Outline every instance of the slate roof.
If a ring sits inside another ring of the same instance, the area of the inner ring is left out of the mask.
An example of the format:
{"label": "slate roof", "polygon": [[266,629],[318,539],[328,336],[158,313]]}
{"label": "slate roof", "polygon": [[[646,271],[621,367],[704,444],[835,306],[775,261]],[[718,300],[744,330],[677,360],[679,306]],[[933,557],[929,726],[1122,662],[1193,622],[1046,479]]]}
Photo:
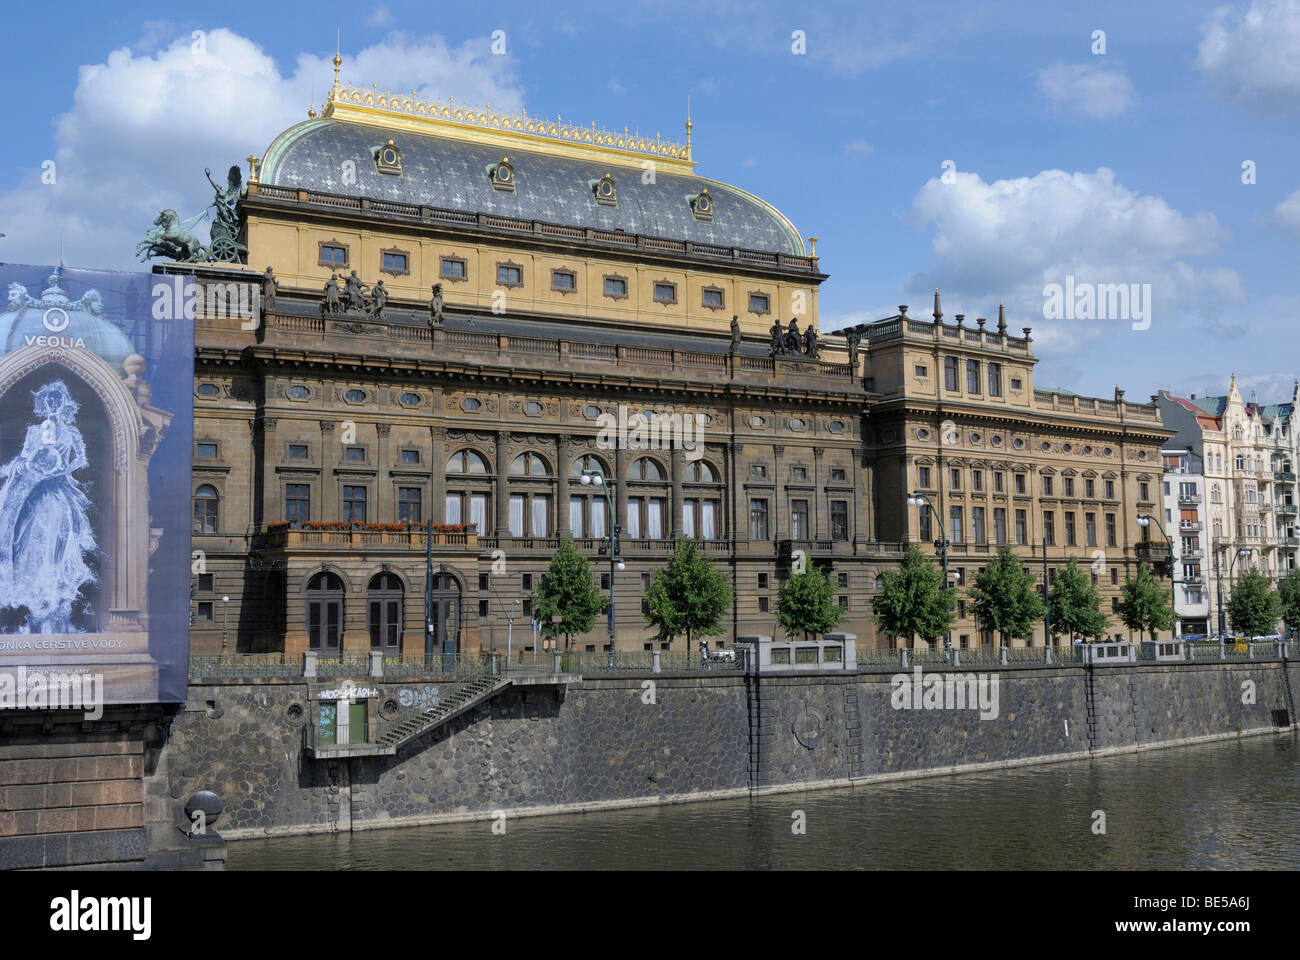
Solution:
{"label": "slate roof", "polygon": [[[801,256],[806,254],[803,241],[793,224],[771,205],[740,189],[713,180],[658,171],[653,183],[642,183],[642,169],[515,148],[506,151],[496,146],[333,119],[317,119],[302,122],[281,133],[267,150],[260,175],[266,184],[503,216]],[[401,176],[379,173],[372,152],[392,138],[401,151]],[[515,192],[501,191],[492,186],[490,168],[502,159],[505,152],[515,172]],[[608,171],[616,182],[617,206],[598,204],[592,184]],[[697,220],[689,201],[706,186],[713,201],[713,220]],[[345,176],[343,164],[350,159],[355,165],[355,176]]]}

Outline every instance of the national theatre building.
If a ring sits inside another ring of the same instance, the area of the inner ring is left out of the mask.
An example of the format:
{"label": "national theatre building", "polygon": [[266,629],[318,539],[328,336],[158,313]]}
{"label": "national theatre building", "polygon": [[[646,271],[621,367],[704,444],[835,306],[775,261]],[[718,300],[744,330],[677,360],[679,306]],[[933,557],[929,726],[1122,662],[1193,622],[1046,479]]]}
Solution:
{"label": "national theatre building", "polygon": [[[905,505],[909,492],[926,492],[948,526],[949,562],[971,577],[1000,542],[1017,545],[1027,560],[1107,559],[1098,583],[1106,610],[1142,550],[1137,515],[1161,502],[1160,446],[1169,437],[1154,406],[1035,390],[1030,330],[1012,335],[1004,320],[944,323],[937,299],[931,320],[900,315],[835,334],[821,331],[817,295],[826,276],[812,247],[774,206],[736,187],[695,175],[689,120],[684,144],[352,87],[336,79],[321,112],[281,133],[248,167],[232,263],[170,263],[155,269],[198,279],[193,480],[193,653],[424,654],[426,571],[432,561],[435,649],[525,651],[534,647],[532,596],[564,536],[590,561],[597,588],[615,594],[619,650],[667,649],[642,618],[644,592],[681,537],[693,537],[733,585],[734,601],[715,650],[746,634],[776,635],[777,590],[799,552],[829,573],[858,645],[886,644],[870,623],[873,590],[912,540],[933,554],[931,517]],[[238,283],[262,292],[260,316],[216,308],[210,291]],[[953,642],[980,644],[977,627],[960,611]],[[576,649],[605,650],[606,626],[601,618]],[[607,550],[613,523],[624,569],[611,572]],[[584,471],[605,477],[614,516],[601,485],[581,482]]]}

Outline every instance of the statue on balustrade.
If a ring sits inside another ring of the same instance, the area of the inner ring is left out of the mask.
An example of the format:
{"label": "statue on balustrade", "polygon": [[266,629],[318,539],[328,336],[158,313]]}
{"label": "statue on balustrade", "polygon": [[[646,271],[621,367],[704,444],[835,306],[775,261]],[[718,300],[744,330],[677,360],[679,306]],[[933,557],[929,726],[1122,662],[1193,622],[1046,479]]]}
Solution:
{"label": "statue on balustrade", "polygon": [[783,329],[779,321],[775,321],[770,329],[770,356],[775,357],[784,353],[784,344]]}
{"label": "statue on balustrade", "polygon": [[858,363],[861,336],[854,327],[844,331],[848,350],[849,359],[849,363],[852,368],[856,370]]}
{"label": "statue on balustrade", "polygon": [[383,281],[379,280],[371,291],[371,301],[367,308],[368,315],[377,319],[382,319],[383,311],[388,299],[388,292],[384,286]]}
{"label": "statue on balustrade", "polygon": [[819,359],[820,347],[817,331],[814,326],[810,325],[805,332],[803,342],[804,354],[811,359]]}
{"label": "statue on balustrade", "polygon": [[262,282],[262,308],[264,312],[272,312],[275,308],[275,300],[278,289],[278,282],[273,274],[272,268],[268,266],[264,275]]}
{"label": "statue on balustrade", "polygon": [[328,317],[337,316],[343,312],[337,274],[333,274],[324,287],[324,292],[321,307],[322,316]]}
{"label": "statue on balustrade", "polygon": [[343,294],[344,308],[346,312],[355,312],[362,313],[366,312],[365,293],[367,287],[360,279],[354,269],[345,281],[345,286]]}
{"label": "statue on balustrade", "polygon": [[430,302],[430,312],[429,325],[432,327],[441,327],[443,324],[443,295],[441,283],[435,283],[432,288],[432,298]]}
{"label": "statue on balustrade", "polygon": [[792,318],[783,340],[784,352],[788,354],[799,355],[802,349],[803,339],[798,328],[797,322],[797,318]]}
{"label": "statue on balustrade", "polygon": [[730,350],[733,354],[738,350],[742,337],[741,329],[738,321],[738,317],[733,315],[730,326],[731,336]]}

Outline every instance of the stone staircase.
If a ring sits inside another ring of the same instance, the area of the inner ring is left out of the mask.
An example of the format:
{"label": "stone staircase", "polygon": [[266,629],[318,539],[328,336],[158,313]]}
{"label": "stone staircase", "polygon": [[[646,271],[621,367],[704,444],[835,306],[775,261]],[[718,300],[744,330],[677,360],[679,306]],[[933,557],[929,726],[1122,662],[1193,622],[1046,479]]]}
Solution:
{"label": "stone staircase", "polygon": [[396,723],[377,740],[375,745],[384,748],[386,752],[394,752],[400,746],[484,702],[513,682],[511,678],[490,675],[474,677],[456,684],[447,697],[436,705]]}

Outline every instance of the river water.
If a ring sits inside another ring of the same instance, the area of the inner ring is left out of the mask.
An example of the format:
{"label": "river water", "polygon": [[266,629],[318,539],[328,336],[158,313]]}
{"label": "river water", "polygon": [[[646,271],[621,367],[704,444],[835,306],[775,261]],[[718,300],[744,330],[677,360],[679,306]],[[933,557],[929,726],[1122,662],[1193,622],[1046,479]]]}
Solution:
{"label": "river water", "polygon": [[[1294,733],[1002,771],[740,799],[582,814],[507,818],[504,834],[493,834],[491,821],[334,834],[235,841],[229,844],[228,866],[230,870],[703,869],[757,870],[778,869],[1300,869],[1300,746]],[[1095,811],[1105,812],[1105,834],[1094,833]]]}

